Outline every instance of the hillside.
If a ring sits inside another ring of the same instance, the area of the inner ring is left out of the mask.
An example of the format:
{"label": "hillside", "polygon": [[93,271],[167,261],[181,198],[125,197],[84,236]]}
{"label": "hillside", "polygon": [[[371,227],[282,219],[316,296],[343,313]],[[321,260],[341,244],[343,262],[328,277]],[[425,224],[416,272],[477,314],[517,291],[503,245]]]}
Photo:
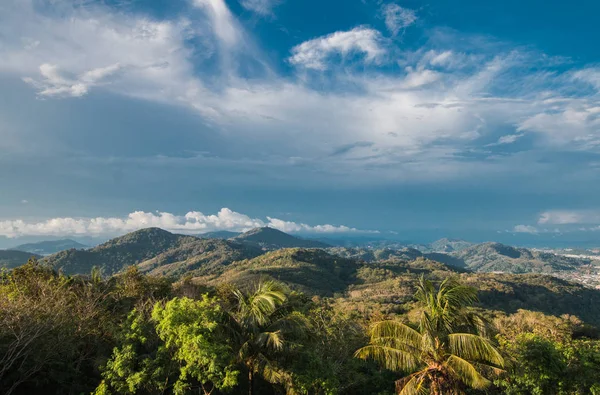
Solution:
{"label": "hillside", "polygon": [[[600,325],[600,290],[588,288],[580,284],[567,281],[551,276],[540,274],[478,273],[458,273],[451,268],[427,264],[427,260],[418,260],[413,262],[400,264],[396,268],[384,267],[363,268],[359,272],[358,278],[364,280],[349,286],[345,298],[338,300],[340,306],[351,311],[370,313],[379,311],[385,313],[400,313],[408,311],[412,308],[411,302],[420,273],[424,273],[430,278],[440,280],[449,276],[456,276],[464,283],[477,288],[481,307],[513,314],[521,308],[559,316],[566,314],[576,316],[588,323],[596,326]],[[402,271],[402,265],[407,268]]]}
{"label": "hillside", "polygon": [[231,262],[257,257],[264,252],[260,248],[232,241],[217,239],[197,239],[169,249],[139,264],[139,269],[153,275],[164,275],[178,278],[186,276],[216,275],[222,273]]}
{"label": "hillside", "polygon": [[550,273],[558,271],[573,271],[585,265],[589,265],[590,261],[586,259],[573,258],[540,251],[534,251],[524,248],[518,248],[505,245],[500,243],[490,242],[471,246],[460,251],[453,252],[449,254],[439,254],[432,258],[451,265],[458,266],[462,266],[474,271],[481,272],[533,273]]}
{"label": "hillside", "polygon": [[433,252],[447,253],[460,251],[465,249],[473,245],[473,243],[462,240],[454,239],[443,238],[429,244],[429,249]]}
{"label": "hillside", "polygon": [[375,312],[390,313],[401,313],[412,309],[412,298],[420,275],[424,274],[430,278],[440,280],[449,276],[459,277],[462,281],[479,289],[480,307],[514,314],[519,309],[527,309],[555,315],[572,314],[593,325],[600,325],[600,290],[591,289],[579,284],[541,274],[473,273],[421,257],[411,261],[396,259],[384,261],[362,262],[333,255],[322,250],[293,248],[269,252],[255,258],[232,263],[221,274],[205,275],[195,278],[197,282],[210,285],[229,283],[246,284],[259,278],[270,277],[283,282],[292,288],[310,295],[336,296],[336,302],[341,309],[367,314]]}
{"label": "hillside", "polygon": [[334,247],[326,249],[329,253],[340,256],[345,258],[361,260],[367,262],[373,262],[383,260],[395,259],[408,260],[413,260],[424,255],[424,254],[417,250],[412,248],[406,248],[396,249],[384,248],[380,249],[362,248]]}
{"label": "hillside", "polygon": [[64,250],[73,249],[84,249],[89,247],[76,241],[69,239],[64,239],[62,240],[58,240],[42,241],[33,243],[29,243],[16,246],[14,250],[24,251],[41,255],[48,255],[56,253]]}
{"label": "hillside", "polygon": [[262,277],[271,277],[284,282],[292,288],[313,295],[331,295],[336,292],[343,292],[349,284],[356,280],[356,274],[360,265],[354,260],[347,259],[332,255],[322,250],[312,249],[291,248],[269,252],[256,258],[233,263],[220,276],[206,276],[200,280],[212,283],[224,283],[228,282],[244,284]]}
{"label": "hillside", "polygon": [[246,244],[256,246],[267,250],[271,250],[283,248],[324,248],[329,247],[329,245],[315,240],[308,240],[293,236],[273,228],[267,227],[260,228],[256,228],[241,234],[233,238],[232,240]]}
{"label": "hillside", "polygon": [[23,251],[13,250],[0,250],[0,268],[5,268],[10,269],[24,264],[32,257],[41,258],[41,256],[33,253]]}
{"label": "hillside", "polygon": [[171,249],[199,239],[194,237],[174,234],[158,228],[148,228],[129,233],[123,236],[112,239],[98,246],[88,250],[80,250],[72,249],[56,253],[43,259],[44,262],[57,269],[62,269],[66,274],[89,273],[94,266],[100,267],[106,275],[115,273],[127,266],[143,262]]}

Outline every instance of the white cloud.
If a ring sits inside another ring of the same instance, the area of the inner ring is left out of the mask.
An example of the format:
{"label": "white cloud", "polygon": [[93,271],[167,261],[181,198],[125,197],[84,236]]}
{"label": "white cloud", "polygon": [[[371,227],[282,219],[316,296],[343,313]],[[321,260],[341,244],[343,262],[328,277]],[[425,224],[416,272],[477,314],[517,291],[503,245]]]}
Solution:
{"label": "white cloud", "polygon": [[292,55],[289,59],[290,63],[310,69],[323,70],[327,68],[327,60],[333,54],[338,54],[345,57],[351,54],[358,53],[363,54],[365,63],[371,63],[379,61],[386,52],[382,44],[382,38],[379,31],[365,27],[357,27],[349,31],[340,31],[304,42],[292,48]]}
{"label": "white cloud", "polygon": [[448,50],[440,53],[435,53],[429,61],[431,65],[436,66],[443,66],[448,64],[452,62],[453,61],[454,55],[452,51]]}
{"label": "white cloud", "polygon": [[246,231],[256,227],[268,226],[285,232],[328,233],[368,232],[345,226],[336,226],[327,224],[314,226],[267,217],[267,221],[257,218],[253,218],[223,207],[217,214],[207,215],[193,210],[183,215],[177,215],[165,212],[154,213],[139,211],[133,212],[124,218],[116,217],[77,218],[66,217],[50,219],[38,222],[27,222],[21,219],[0,221],[0,236],[5,236],[11,238],[25,236],[110,236],[118,235],[148,227],[159,227],[173,232],[193,234],[219,230]]}
{"label": "white cloud", "polygon": [[517,131],[526,131],[539,133],[550,143],[556,145],[560,145],[568,143],[573,143],[584,146],[594,146],[600,144],[600,102],[593,100],[566,100],[560,103],[548,101],[548,111],[542,111],[526,119],[519,124]]}
{"label": "white cloud", "polygon": [[380,233],[379,231],[365,230],[360,230],[343,225],[339,226],[329,225],[330,224],[312,226],[302,223],[291,222],[269,217],[266,218],[269,219],[268,226],[278,229],[285,232],[289,232],[293,233],[298,232],[327,233],[349,233],[353,232],[370,233]]}
{"label": "white cloud", "polygon": [[392,4],[383,5],[382,12],[385,19],[385,23],[388,29],[394,36],[398,34],[401,30],[405,29],[415,23],[418,19],[414,10],[408,9],[392,3]]}
{"label": "white cloud", "polygon": [[500,137],[495,143],[488,144],[485,146],[496,146],[500,145],[511,144],[518,140],[519,138],[523,137],[523,134],[511,134],[509,135],[505,135]]}
{"label": "white cloud", "polygon": [[241,38],[241,31],[235,19],[231,13],[224,0],[193,0],[195,5],[200,8],[206,10],[211,21],[216,36],[224,43],[229,46],[233,46],[239,42]]}
{"label": "white cloud", "polygon": [[573,77],[575,80],[579,80],[587,83],[595,87],[600,92],[600,67],[589,67],[591,68],[586,68],[577,71],[573,73]]}
{"label": "white cloud", "polygon": [[89,70],[73,79],[62,76],[57,66],[45,63],[38,68],[43,79],[37,80],[30,77],[23,78],[24,81],[38,89],[39,96],[64,96],[79,97],[87,94],[90,88],[98,84],[105,78],[117,72],[121,67],[118,63],[108,66]]}
{"label": "white cloud", "polygon": [[541,213],[538,219],[538,224],[570,225],[575,224],[589,224],[600,223],[600,211],[594,210],[552,210]]}
{"label": "white cloud", "polygon": [[535,234],[539,232],[537,228],[533,226],[527,225],[516,225],[513,229],[512,231],[516,233],[524,233]]}
{"label": "white cloud", "polygon": [[[328,70],[335,55],[347,59],[359,56],[371,67],[396,58],[400,67],[394,71],[369,68],[345,68],[343,72],[282,75],[273,71],[223,0],[193,0],[194,8],[179,20],[155,20],[139,14],[120,13],[99,5],[80,7],[66,6],[61,14],[44,14],[28,0],[0,1],[0,37],[15,37],[0,45],[0,74],[23,77],[45,97],[78,96],[97,88],[111,93],[189,108],[199,113],[203,121],[231,145],[244,150],[244,160],[263,169],[284,164],[298,173],[310,171],[311,177],[333,177],[338,182],[370,182],[413,179],[434,180],[505,171],[519,166],[520,173],[537,169],[530,156],[483,159],[475,166],[461,155],[468,146],[487,134],[495,135],[498,126],[518,126],[522,132],[532,132],[551,141],[577,144],[580,148],[593,149],[599,137],[598,97],[566,97],[562,92],[573,83],[573,72],[568,72],[568,81],[555,73],[528,74],[539,55],[507,50],[491,52],[488,45],[454,48],[459,39],[448,40],[441,45],[411,51],[395,48],[378,31],[364,26],[316,38],[293,48],[289,61],[300,69]],[[37,144],[18,133],[4,131],[0,143],[30,147]],[[366,141],[371,144],[344,155],[330,156],[336,148]],[[237,156],[218,153],[220,162],[240,160]],[[45,129],[46,141],[59,141],[61,137]],[[504,136],[497,143],[508,144],[513,137]],[[594,75],[586,68],[586,78]],[[38,143],[40,151],[49,151]]]}
{"label": "white cloud", "polygon": [[272,15],[274,9],[282,0],[241,0],[240,3],[244,8],[253,12],[260,15],[265,16]]}

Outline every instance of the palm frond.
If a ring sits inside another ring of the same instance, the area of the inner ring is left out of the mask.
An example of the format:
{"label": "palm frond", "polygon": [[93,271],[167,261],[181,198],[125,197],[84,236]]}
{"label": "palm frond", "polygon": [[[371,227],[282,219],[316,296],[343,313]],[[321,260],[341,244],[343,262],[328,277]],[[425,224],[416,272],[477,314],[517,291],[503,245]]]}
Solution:
{"label": "palm frond", "polygon": [[477,335],[465,333],[455,333],[448,336],[450,351],[457,356],[468,360],[486,362],[502,367],[504,366],[504,359],[496,348],[486,339]]}
{"label": "palm frond", "polygon": [[397,371],[413,371],[422,366],[419,355],[395,348],[377,345],[368,345],[359,349],[355,352],[354,356],[361,359],[373,359],[388,370]]}
{"label": "palm frond", "polygon": [[422,336],[419,332],[408,326],[398,321],[390,320],[386,320],[375,323],[371,328],[371,342],[381,342],[390,339],[397,343],[402,343],[419,350],[422,340]]}
{"label": "palm frond", "polygon": [[280,383],[284,377],[282,371],[272,362],[266,357],[262,354],[257,354],[257,364],[255,365],[256,373],[259,373],[267,382],[272,383]]}
{"label": "palm frond", "polygon": [[259,347],[265,347],[277,350],[281,350],[283,348],[284,340],[282,333],[279,330],[274,332],[264,332],[260,333],[257,337],[256,342]]}
{"label": "palm frond", "polygon": [[310,324],[307,318],[302,314],[298,312],[293,312],[290,314],[285,315],[275,320],[265,328],[268,331],[281,331],[287,334],[300,336],[305,334],[306,331]]}
{"label": "palm frond", "polygon": [[399,395],[424,395],[428,393],[427,389],[425,387],[425,381],[423,371],[417,372],[397,381],[396,384],[396,390]]}
{"label": "palm frond", "polygon": [[240,317],[241,321],[246,322],[246,325],[263,325],[267,323],[270,317],[277,309],[281,305],[286,301],[287,297],[284,286],[273,281],[261,281],[255,287],[253,291],[245,293],[238,289],[234,290],[233,294],[237,302],[237,312]]}
{"label": "palm frond", "polygon": [[451,355],[446,362],[446,366],[451,369],[459,380],[468,386],[475,389],[483,389],[488,387],[491,383],[491,382],[479,373],[473,364],[455,355]]}

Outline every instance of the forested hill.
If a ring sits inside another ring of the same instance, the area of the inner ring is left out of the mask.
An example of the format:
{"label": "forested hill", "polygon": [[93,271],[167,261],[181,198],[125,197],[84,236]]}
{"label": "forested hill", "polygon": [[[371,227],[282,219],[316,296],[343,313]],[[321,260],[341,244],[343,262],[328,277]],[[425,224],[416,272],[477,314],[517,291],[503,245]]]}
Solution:
{"label": "forested hill", "polygon": [[23,251],[15,250],[0,250],[0,268],[13,268],[21,265],[27,262],[29,258],[33,257],[36,258],[41,258],[41,256],[33,253]]}
{"label": "forested hill", "polygon": [[268,227],[260,227],[241,234],[231,239],[246,244],[258,246],[265,249],[274,249],[299,247],[306,248],[324,248],[329,247],[329,245],[320,241],[304,239],[290,235],[286,233],[276,229]]}
{"label": "forested hill", "polygon": [[[332,247],[322,242],[296,237],[274,229],[265,227],[256,229],[225,239],[234,232],[208,234],[198,237],[174,234],[157,228],[144,229],[121,236],[88,250],[72,249],[59,252],[42,260],[48,264],[67,273],[89,273],[92,267],[97,266],[106,274],[115,273],[130,265],[140,264],[142,269],[150,273],[180,277],[186,275],[205,275],[236,261],[254,258],[265,252],[286,248],[309,248],[322,249],[336,256],[359,261],[374,262],[393,259],[410,261],[420,257],[442,262],[453,267],[478,272],[543,273],[555,274],[568,273],[577,273],[590,265],[590,260],[513,247],[493,242],[472,245],[460,240],[442,239],[430,245],[422,251],[408,247],[388,248],[348,247]],[[14,263],[4,260],[5,266],[27,261],[18,259]],[[430,252],[436,249],[452,252]]]}
{"label": "forested hill", "polygon": [[61,269],[64,273],[73,274],[78,273],[85,274],[89,273],[93,267],[98,267],[107,275],[115,273],[127,266],[134,265],[155,257],[168,250],[199,239],[192,236],[177,235],[158,228],[147,228],[112,239],[100,245],[88,250],[69,249],[47,257],[42,261],[57,269]]}

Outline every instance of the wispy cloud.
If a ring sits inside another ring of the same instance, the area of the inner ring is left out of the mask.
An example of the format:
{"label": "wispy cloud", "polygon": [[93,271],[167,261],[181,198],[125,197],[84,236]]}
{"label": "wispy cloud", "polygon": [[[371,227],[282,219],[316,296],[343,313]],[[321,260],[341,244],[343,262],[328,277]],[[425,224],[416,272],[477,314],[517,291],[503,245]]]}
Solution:
{"label": "wispy cloud", "polygon": [[244,8],[262,16],[268,16],[273,15],[273,9],[283,1],[281,0],[240,0],[240,3]]}
{"label": "wispy cloud", "polygon": [[36,222],[28,222],[20,219],[14,220],[0,221],[0,235],[11,238],[25,236],[111,236],[118,235],[148,227],[159,227],[174,232],[193,234],[219,230],[246,231],[256,227],[262,227],[266,226],[292,233],[379,233],[375,231],[365,231],[343,225],[339,226],[327,224],[313,226],[306,224],[269,217],[264,220],[233,211],[227,208],[222,208],[217,214],[207,215],[197,211],[191,211],[182,216],[166,212],[158,212],[154,213],[139,211],[133,212],[125,217],[74,218],[68,217],[54,218]]}
{"label": "wispy cloud", "polygon": [[386,26],[392,35],[396,36],[400,32],[415,23],[418,19],[415,11],[414,10],[402,7],[396,4],[390,3],[392,4],[387,4],[382,7],[382,11],[385,21]]}
{"label": "wispy cloud", "polygon": [[104,67],[97,68],[89,70],[74,78],[69,78],[61,75],[60,71],[56,65],[44,63],[39,68],[42,79],[36,79],[29,77],[22,78],[25,82],[38,89],[40,96],[62,96],[79,97],[84,95],[88,92],[90,88],[98,84],[105,78],[117,72],[121,67],[118,63]]}
{"label": "wispy cloud", "polygon": [[541,213],[538,219],[538,224],[559,225],[591,224],[596,224],[600,223],[600,210],[549,210]]}
{"label": "wispy cloud", "polygon": [[365,55],[363,59],[366,63],[371,63],[379,61],[386,52],[382,43],[382,37],[379,31],[366,27],[357,27],[349,31],[340,31],[321,37],[306,41],[292,48],[292,56],[289,58],[289,62],[294,65],[317,70],[323,70],[327,68],[327,62],[330,56],[337,54],[343,57],[353,54]]}
{"label": "wispy cloud", "polygon": [[511,144],[515,142],[522,137],[523,137],[523,134],[511,134],[509,135],[501,136],[496,143],[487,144],[488,148],[490,146],[496,146],[500,145]]}
{"label": "wispy cloud", "polygon": [[[118,95],[184,107],[194,111],[227,142],[227,148],[214,154],[223,162],[239,163],[239,155],[227,155],[232,147],[244,152],[243,161],[262,168],[287,166],[289,172],[310,169],[311,178],[326,177],[362,182],[416,179],[449,179],[477,174],[511,173],[516,167],[524,173],[541,165],[528,154],[465,160],[465,152],[498,136],[498,129],[515,128],[494,144],[511,144],[521,136],[532,136],[533,150],[588,150],[596,153],[600,147],[600,103],[595,88],[595,67],[559,72],[537,52],[450,37],[411,51],[395,45],[374,28],[363,26],[318,37],[291,47],[289,61],[299,73],[285,74],[274,71],[254,41],[223,0],[193,0],[190,11],[169,20],[156,20],[140,14],[118,12],[98,4],[76,8],[66,1],[62,13],[45,13],[27,0],[10,0],[10,13],[0,5],[0,36],[13,38],[0,46],[0,73],[22,77],[43,97],[75,97],[96,89]],[[414,11],[388,4],[394,23],[390,29],[403,29],[416,22]],[[587,92],[573,91],[574,80],[586,86]],[[21,138],[22,146],[36,146],[30,139]],[[165,161],[158,153],[150,159]],[[13,137],[16,145],[20,137],[16,132]]]}

